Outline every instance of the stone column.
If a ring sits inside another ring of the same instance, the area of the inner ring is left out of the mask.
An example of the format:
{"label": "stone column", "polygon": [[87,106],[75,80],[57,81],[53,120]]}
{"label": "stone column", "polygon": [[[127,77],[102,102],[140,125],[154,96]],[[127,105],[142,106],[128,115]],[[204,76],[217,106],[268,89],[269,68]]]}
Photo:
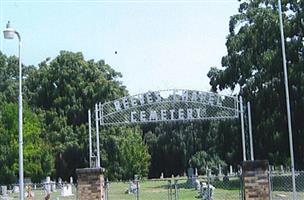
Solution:
{"label": "stone column", "polygon": [[269,188],[269,172],[268,174],[269,166],[268,161],[245,161],[243,162],[242,171],[244,191],[244,199],[247,200],[269,200],[270,191]]}
{"label": "stone column", "polygon": [[76,169],[77,177],[78,177],[77,184],[78,182],[77,192],[77,196],[79,200],[104,200],[104,186],[103,188],[104,180],[104,174],[103,176],[104,169],[102,168],[85,168],[83,169]]}

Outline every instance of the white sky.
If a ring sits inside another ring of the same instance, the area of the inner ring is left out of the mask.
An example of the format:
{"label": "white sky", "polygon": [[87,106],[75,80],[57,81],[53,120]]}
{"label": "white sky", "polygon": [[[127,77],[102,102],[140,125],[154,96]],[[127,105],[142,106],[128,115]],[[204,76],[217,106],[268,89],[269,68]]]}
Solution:
{"label": "white sky", "polygon": [[[226,49],[225,45],[230,16],[237,13],[239,2],[235,0],[217,1],[172,1],[89,1],[10,1],[0,0],[0,26],[2,31],[9,19],[13,27],[20,32],[23,41],[22,52],[23,63],[36,65],[47,57],[53,58],[58,55],[60,50],[82,51],[86,59],[103,59],[116,70],[123,74],[122,81],[132,95],[150,90],[156,90],[177,88],[209,91],[209,80],[206,75],[211,66],[220,66],[222,56],[226,55]],[[1,35],[0,44],[0,50],[7,55],[17,54],[17,40],[12,41],[4,40]]]}

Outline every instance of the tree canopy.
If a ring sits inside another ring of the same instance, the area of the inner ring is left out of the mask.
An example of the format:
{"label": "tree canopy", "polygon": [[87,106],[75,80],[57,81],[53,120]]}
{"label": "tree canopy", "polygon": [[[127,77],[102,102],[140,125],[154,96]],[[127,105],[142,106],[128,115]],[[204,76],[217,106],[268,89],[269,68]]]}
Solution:
{"label": "tree canopy", "polygon": [[[256,159],[269,159],[272,164],[279,165],[288,165],[289,158],[289,149],[286,114],[286,107],[284,85],[282,61],[282,53],[280,35],[278,8],[278,2],[275,0],[257,0],[253,1],[240,1],[239,13],[231,17],[229,25],[229,33],[226,44],[228,54],[222,58],[222,68],[212,68],[208,74],[213,91],[217,91],[225,89],[234,89],[236,86],[241,88],[240,93],[247,101],[252,101],[253,128]],[[286,0],[282,2],[284,26],[286,45],[287,62],[293,124],[293,130],[296,168],[304,168],[303,151],[303,136],[304,127],[300,120],[303,116],[304,91],[303,84],[303,50],[303,36],[304,30],[303,17],[303,11],[304,5],[303,1]]]}
{"label": "tree canopy", "polygon": [[[32,179],[32,181],[39,181],[52,173],[54,161],[53,157],[50,151],[50,143],[42,138],[42,125],[38,115],[29,110],[26,105],[23,114],[24,118],[23,129],[24,153],[24,176]],[[0,178],[2,183],[12,183],[17,182],[18,178],[18,104],[5,104],[1,106],[0,131],[0,147],[1,151],[0,160]]]}

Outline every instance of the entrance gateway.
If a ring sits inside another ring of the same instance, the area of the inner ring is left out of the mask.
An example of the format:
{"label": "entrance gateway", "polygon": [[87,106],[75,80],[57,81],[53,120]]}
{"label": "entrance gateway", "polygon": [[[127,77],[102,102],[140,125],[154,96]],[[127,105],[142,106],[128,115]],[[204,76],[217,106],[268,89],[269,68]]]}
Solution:
{"label": "entrance gateway", "polygon": [[99,126],[120,125],[125,125],[162,122],[181,122],[207,120],[216,120],[237,119],[240,112],[241,118],[242,135],[243,157],[246,160],[245,140],[243,110],[242,102],[242,97],[238,100],[237,96],[231,96],[215,93],[192,90],[176,89],[169,89],[171,90],[150,91],[146,93],[123,97],[109,102],[95,104],[96,145],[97,155],[93,156],[92,150],[91,117],[91,113],[89,109],[88,114],[89,129],[90,167],[92,167],[93,160],[97,161],[95,167],[100,167],[99,133]]}
{"label": "entrance gateway", "polygon": [[[224,95],[216,93],[192,90],[174,89],[169,90],[151,91],[146,93],[130,96],[123,97],[109,102],[95,104],[96,147],[97,155],[93,155],[92,147],[91,118],[91,114],[90,110],[88,111],[89,133],[89,150],[90,170],[84,169],[85,172],[91,174],[97,170],[97,174],[93,176],[99,180],[103,180],[103,175],[98,175],[103,172],[100,166],[99,131],[99,126],[127,125],[136,124],[150,123],[165,122],[169,123],[176,122],[190,122],[206,120],[219,120],[236,119],[240,116],[242,135],[243,160],[246,161],[245,135],[244,130],[244,117],[242,97]],[[98,186],[90,186],[90,180],[85,179],[83,186],[86,187],[91,187],[98,192],[97,196],[102,197],[96,199],[104,199],[102,194],[103,192],[102,185]],[[96,164],[92,164],[94,160]],[[85,177],[90,177],[86,175]]]}
{"label": "entrance gateway", "polygon": [[227,96],[214,93],[190,90],[179,90],[175,89],[173,90],[167,90],[148,92],[147,93],[124,97],[113,101],[102,104],[100,103],[96,105],[96,112],[98,117],[96,119],[100,125],[115,125],[140,123],[161,122],[207,120],[216,119],[234,119],[239,117],[238,108],[238,101],[236,96]]}

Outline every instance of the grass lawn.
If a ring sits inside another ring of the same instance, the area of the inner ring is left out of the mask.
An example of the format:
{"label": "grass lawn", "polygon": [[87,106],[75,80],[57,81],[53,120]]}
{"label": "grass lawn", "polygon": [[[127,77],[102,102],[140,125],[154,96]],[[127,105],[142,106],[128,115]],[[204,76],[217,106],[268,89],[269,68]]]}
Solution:
{"label": "grass lawn", "polygon": [[[172,199],[168,197],[169,193],[168,188],[168,180],[150,180],[146,181],[140,181],[139,200],[175,200],[174,195],[175,197],[174,189],[172,189]],[[125,192],[129,186],[129,182],[114,182],[110,183],[108,193],[109,197],[108,200],[136,200],[136,194],[126,194]],[[179,180],[178,189],[178,200],[199,200],[199,194],[197,190],[189,188],[186,188],[186,180]],[[214,192],[213,200],[239,200],[239,190],[227,190],[216,188]],[[51,200],[77,200],[76,192],[76,188],[73,188],[73,192],[74,196],[68,197],[61,197],[59,189],[51,194]],[[34,190],[34,196],[31,200],[43,200],[45,196],[45,193],[43,189]],[[10,194],[10,199],[18,199],[18,194]]]}
{"label": "grass lawn", "polygon": [[[140,183],[139,198],[141,200],[172,200],[168,196],[168,184],[167,180],[157,180],[155,181],[144,181]],[[136,200],[136,194],[126,194],[125,192],[128,188],[129,183],[127,182],[124,183],[121,182],[117,183],[111,183],[109,187],[109,200]],[[178,200],[191,200],[200,199],[198,191],[194,189],[186,188],[185,180],[181,180],[179,185],[178,194]],[[239,200],[239,190],[233,190],[215,189],[214,192],[213,200]],[[173,197],[175,195],[174,190],[172,190]],[[171,198],[174,200],[174,197]]]}

